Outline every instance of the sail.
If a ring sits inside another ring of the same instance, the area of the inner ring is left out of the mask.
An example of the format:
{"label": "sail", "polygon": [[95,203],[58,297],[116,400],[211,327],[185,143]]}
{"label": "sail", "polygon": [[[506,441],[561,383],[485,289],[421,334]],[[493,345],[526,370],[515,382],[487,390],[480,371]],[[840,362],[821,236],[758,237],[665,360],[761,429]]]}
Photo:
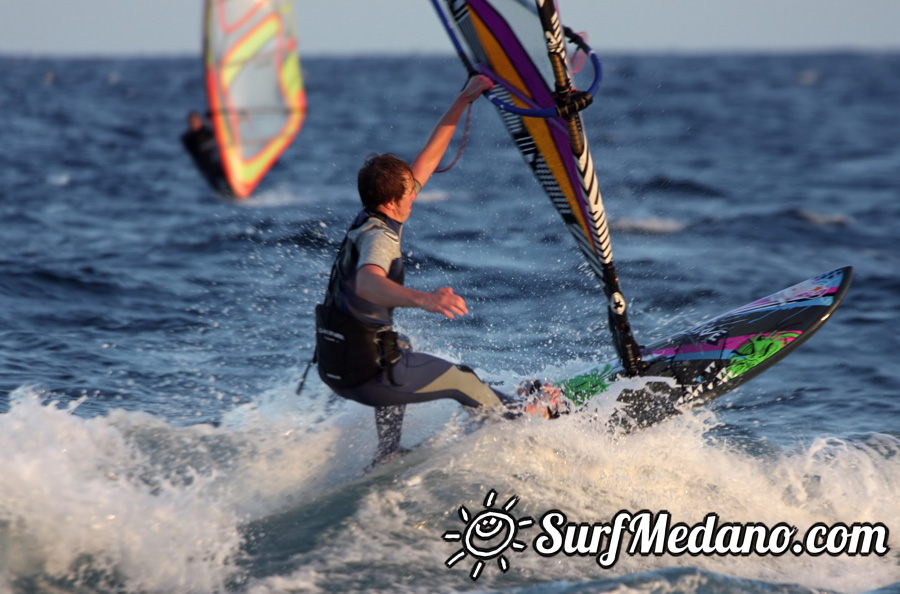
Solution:
{"label": "sail", "polygon": [[206,0],[204,45],[207,93],[211,118],[227,179],[235,195],[239,197],[247,197],[291,143],[301,128],[307,110],[291,1],[287,0]]}
{"label": "sail", "polygon": [[[527,117],[499,109],[502,120],[528,165],[569,228],[594,271],[602,276],[601,263],[612,259],[608,233],[600,230],[605,224],[600,193],[590,151],[584,139],[581,154],[573,154],[566,121],[562,118]],[[475,69],[498,82],[493,94],[503,101],[522,108],[554,108],[556,99],[553,79],[542,72],[538,65],[547,62],[546,47],[530,47],[521,41],[513,24],[518,23],[523,35],[542,40],[544,35],[539,18],[532,10],[515,1],[493,2],[485,0],[448,0],[447,4],[467,46],[471,62]]]}
{"label": "sail", "polygon": [[[616,347],[627,369],[635,373],[640,362],[640,351],[632,336],[612,259],[608,226],[593,161],[578,110],[591,102],[591,95],[575,92],[566,59],[566,45],[555,3],[549,0],[530,3],[525,0],[443,0],[447,13],[433,0],[434,5],[461,58],[470,72],[487,75],[496,83],[492,100],[515,144],[565,223],[592,270],[600,279],[609,302],[610,325]],[[566,29],[567,36],[586,51],[590,49],[576,36]],[[599,62],[590,51],[595,70],[595,88],[600,76]]]}

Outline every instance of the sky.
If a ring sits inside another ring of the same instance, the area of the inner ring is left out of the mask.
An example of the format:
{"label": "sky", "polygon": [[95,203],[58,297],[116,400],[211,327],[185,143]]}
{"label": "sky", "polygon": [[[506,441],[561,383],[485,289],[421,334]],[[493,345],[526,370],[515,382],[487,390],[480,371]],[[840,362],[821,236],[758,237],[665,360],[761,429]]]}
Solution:
{"label": "sky", "polygon": [[[563,23],[576,30],[588,32],[591,45],[599,53],[625,52],[682,53],[717,51],[796,51],[851,50],[900,51],[900,0],[557,0]],[[3,0],[0,9],[0,54],[85,56],[148,55],[187,55],[200,53],[202,0]],[[388,53],[449,53],[453,50],[428,0],[294,0],[301,56]]]}

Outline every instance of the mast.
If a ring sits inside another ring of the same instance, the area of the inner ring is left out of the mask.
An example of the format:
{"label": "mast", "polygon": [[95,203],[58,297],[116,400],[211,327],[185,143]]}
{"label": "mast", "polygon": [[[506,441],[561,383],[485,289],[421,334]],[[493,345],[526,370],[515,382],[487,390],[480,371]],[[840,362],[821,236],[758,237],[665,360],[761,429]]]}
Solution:
{"label": "mast", "polygon": [[557,109],[565,121],[573,154],[576,158],[584,180],[581,189],[584,194],[595,248],[600,250],[600,269],[599,273],[608,302],[608,313],[609,327],[617,353],[624,368],[629,375],[639,375],[646,365],[642,360],[639,346],[633,335],[627,313],[627,304],[620,288],[617,273],[613,263],[608,226],[592,160],[579,111],[592,99],[574,90],[567,64],[565,43],[557,9],[554,0],[535,0],[547,44],[548,55],[554,76]]}

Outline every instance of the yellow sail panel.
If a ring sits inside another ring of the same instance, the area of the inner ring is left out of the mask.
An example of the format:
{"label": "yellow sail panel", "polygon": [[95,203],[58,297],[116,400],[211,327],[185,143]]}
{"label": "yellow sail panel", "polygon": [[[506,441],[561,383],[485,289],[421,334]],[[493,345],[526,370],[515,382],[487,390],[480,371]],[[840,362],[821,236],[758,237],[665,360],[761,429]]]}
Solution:
{"label": "yellow sail panel", "polygon": [[207,91],[212,119],[226,176],[236,197],[247,197],[291,143],[301,128],[306,112],[306,100],[297,48],[291,4],[285,0],[207,0],[205,44],[206,48]]}
{"label": "yellow sail panel", "polygon": [[[516,120],[516,124],[523,127],[533,143],[532,156],[544,166],[552,179],[539,179],[556,204],[562,198],[567,204],[566,214],[572,217],[566,221],[581,228],[581,236],[596,255],[597,249],[585,217],[583,207],[583,193],[580,176],[573,174],[572,155],[567,142],[560,142],[560,135],[567,135],[559,126],[553,131],[554,121],[542,118],[524,118]],[[542,80],[540,86],[526,84],[521,74],[523,56],[516,56],[519,62],[515,64],[507,46],[503,46],[493,30],[483,21],[475,10],[470,10],[467,15],[484,56],[494,75],[503,81],[503,86],[515,89],[518,93],[508,95],[514,105],[524,108],[532,108],[543,99],[546,104],[540,107],[552,105],[551,93]],[[544,97],[536,97],[534,92],[541,92]],[[523,98],[530,100],[530,105]],[[509,117],[506,124],[510,125]]]}

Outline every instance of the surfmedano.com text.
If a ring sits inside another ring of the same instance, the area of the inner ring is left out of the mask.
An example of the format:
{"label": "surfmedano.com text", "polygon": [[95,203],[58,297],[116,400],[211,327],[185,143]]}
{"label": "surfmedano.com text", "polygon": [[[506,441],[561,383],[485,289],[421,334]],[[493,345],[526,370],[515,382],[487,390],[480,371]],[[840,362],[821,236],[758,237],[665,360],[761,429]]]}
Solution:
{"label": "surfmedano.com text", "polygon": [[889,530],[883,523],[812,524],[799,539],[797,528],[783,522],[770,527],[761,523],[721,523],[717,513],[710,513],[698,524],[674,523],[668,510],[655,513],[645,510],[635,513],[624,510],[617,513],[610,522],[593,524],[569,522],[563,512],[554,509],[544,514],[540,521],[541,533],[533,539],[533,549],[545,558],[561,553],[570,556],[596,556],[596,561],[602,568],[611,568],[618,560],[627,537],[627,554],[645,556],[678,555],[733,556],[766,555],[779,556],[789,552],[795,555],[866,556],[873,554],[883,556],[889,552],[888,542]]}

